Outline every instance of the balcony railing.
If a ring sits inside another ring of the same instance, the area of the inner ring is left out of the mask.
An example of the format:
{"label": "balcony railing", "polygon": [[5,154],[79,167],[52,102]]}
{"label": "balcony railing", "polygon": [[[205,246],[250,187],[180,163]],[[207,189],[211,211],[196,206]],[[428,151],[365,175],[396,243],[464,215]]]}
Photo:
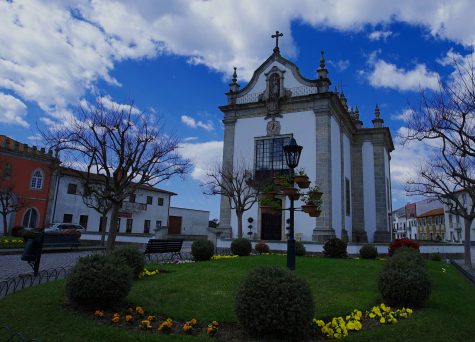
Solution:
{"label": "balcony railing", "polygon": [[129,202],[123,201],[125,202],[122,202],[121,208],[128,211],[138,212],[147,210],[147,204],[141,203]]}

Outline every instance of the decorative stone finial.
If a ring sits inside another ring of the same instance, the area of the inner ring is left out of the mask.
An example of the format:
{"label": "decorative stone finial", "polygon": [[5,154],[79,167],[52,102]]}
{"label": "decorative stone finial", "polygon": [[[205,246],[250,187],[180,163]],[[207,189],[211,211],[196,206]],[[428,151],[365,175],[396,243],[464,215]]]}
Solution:
{"label": "decorative stone finial", "polygon": [[325,69],[325,65],[324,50],[321,51],[320,65],[320,69]]}
{"label": "decorative stone finial", "polygon": [[232,93],[236,93],[239,89],[240,86],[239,85],[237,82],[237,69],[238,68],[234,67],[234,71],[232,77],[232,82],[233,83],[229,84],[231,94]]}
{"label": "decorative stone finial", "polygon": [[345,96],[343,90],[340,94],[340,99],[345,109],[348,109],[347,100]]}
{"label": "decorative stone finial", "polygon": [[353,118],[355,125],[357,128],[361,128],[363,126],[363,122],[360,120],[359,116],[360,112],[359,111],[358,106],[355,106],[355,109]]}
{"label": "decorative stone finial", "polygon": [[376,103],[375,112],[375,117],[372,121],[374,128],[379,128],[383,127],[384,120],[380,118],[380,110],[378,105]]}

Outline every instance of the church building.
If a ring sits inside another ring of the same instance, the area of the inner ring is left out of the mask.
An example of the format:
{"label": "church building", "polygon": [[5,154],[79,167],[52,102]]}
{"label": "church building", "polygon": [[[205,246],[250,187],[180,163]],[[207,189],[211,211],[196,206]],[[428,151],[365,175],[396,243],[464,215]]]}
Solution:
{"label": "church building", "polygon": [[[390,130],[384,126],[377,104],[371,127],[364,127],[357,108],[349,109],[344,93],[330,90],[330,82],[323,52],[315,79],[304,78],[295,64],[281,56],[278,44],[279,33],[275,32],[276,46],[270,56],[255,72],[247,85],[240,90],[235,69],[227,98],[229,103],[219,108],[224,114],[223,168],[231,169],[241,163],[252,166],[255,179],[270,178],[277,173],[288,169],[282,149],[293,138],[303,147],[298,168],[304,168],[313,185],[318,185],[323,194],[320,217],[311,217],[300,211],[295,212],[295,237],[303,241],[323,242],[332,237],[344,237],[353,242],[385,242],[390,241],[392,203],[391,199],[390,154],[394,149]],[[281,210],[278,215],[263,214],[257,202],[252,208],[244,213],[244,222],[253,218],[254,238],[266,240],[286,240],[286,228],[289,210]],[[237,219],[226,197],[221,197],[220,226],[224,237],[237,238]],[[289,200],[281,195],[282,208],[289,208]],[[297,208],[303,203],[295,201]]]}

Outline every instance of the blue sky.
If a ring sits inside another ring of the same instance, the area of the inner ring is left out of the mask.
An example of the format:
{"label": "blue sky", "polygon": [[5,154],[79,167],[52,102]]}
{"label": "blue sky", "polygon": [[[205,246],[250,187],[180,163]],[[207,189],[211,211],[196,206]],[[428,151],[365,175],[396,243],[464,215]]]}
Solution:
{"label": "blue sky", "polygon": [[271,54],[274,42],[269,36],[277,29],[285,34],[280,41],[281,54],[296,63],[305,77],[314,78],[319,63],[320,51],[324,50],[331,81],[339,90],[343,90],[351,106],[358,106],[364,126],[371,126],[375,104],[379,104],[385,124],[391,129],[397,147],[392,156],[393,207],[397,208],[411,199],[406,198],[402,189],[404,179],[412,174],[426,151],[423,145],[401,146],[397,143],[397,133],[404,129],[404,112],[412,105],[417,105],[421,90],[429,91],[436,88],[438,79],[449,80],[454,70],[450,60],[467,58],[475,38],[475,26],[466,24],[474,21],[475,5],[472,1],[406,1],[390,2],[371,0],[345,1],[153,1],[50,1],[41,3],[32,1],[7,1],[0,4],[0,132],[20,141],[43,146],[36,127],[47,127],[73,114],[81,100],[92,100],[93,93],[99,88],[109,102],[127,103],[131,100],[142,110],[154,114],[164,120],[167,128],[183,139],[182,153],[193,161],[193,172],[183,180],[178,178],[158,186],[179,193],[173,200],[172,205],[212,211],[210,218],[219,217],[219,198],[202,196],[199,185],[206,168],[220,160],[223,135],[219,105],[224,105],[233,65],[238,68],[238,81],[243,88],[255,69]]}

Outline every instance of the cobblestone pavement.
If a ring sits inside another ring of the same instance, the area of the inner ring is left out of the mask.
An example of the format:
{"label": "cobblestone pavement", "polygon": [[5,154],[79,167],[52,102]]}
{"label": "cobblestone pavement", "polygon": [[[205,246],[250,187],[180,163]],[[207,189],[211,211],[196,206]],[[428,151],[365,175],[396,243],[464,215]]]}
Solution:
{"label": "cobblestone pavement", "polygon": [[[81,251],[79,252],[46,253],[42,254],[40,266],[40,271],[52,268],[65,267],[74,265],[78,258],[84,256],[94,253],[99,253],[96,251]],[[0,280],[24,274],[32,273],[32,269],[27,262],[21,260],[21,255],[15,254],[17,255],[0,255]]]}

